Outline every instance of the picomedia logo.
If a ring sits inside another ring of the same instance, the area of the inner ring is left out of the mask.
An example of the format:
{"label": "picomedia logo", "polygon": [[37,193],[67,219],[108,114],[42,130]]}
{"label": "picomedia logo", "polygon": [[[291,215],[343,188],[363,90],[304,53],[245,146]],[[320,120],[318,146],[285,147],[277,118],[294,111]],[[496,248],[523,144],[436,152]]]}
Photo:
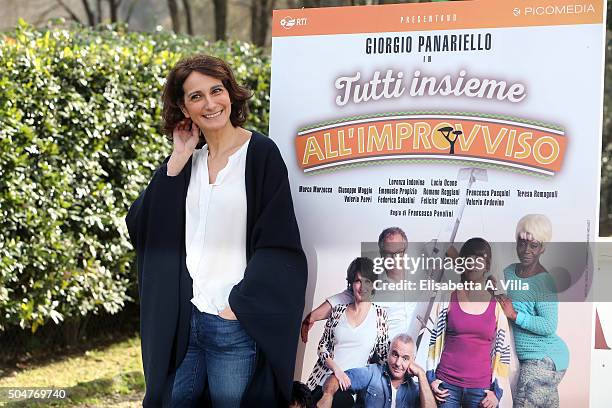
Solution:
{"label": "picomedia logo", "polygon": [[295,26],[302,26],[307,24],[307,18],[294,18],[290,16],[287,16],[280,20],[280,24],[283,28],[288,30],[294,27]]}
{"label": "picomedia logo", "polygon": [[593,4],[589,3],[587,4],[550,5],[542,6],[526,6],[521,10],[517,8],[514,9],[514,15],[517,16],[521,14],[527,17],[551,15],[567,15],[572,14],[576,15],[585,14],[595,14],[596,10]]}

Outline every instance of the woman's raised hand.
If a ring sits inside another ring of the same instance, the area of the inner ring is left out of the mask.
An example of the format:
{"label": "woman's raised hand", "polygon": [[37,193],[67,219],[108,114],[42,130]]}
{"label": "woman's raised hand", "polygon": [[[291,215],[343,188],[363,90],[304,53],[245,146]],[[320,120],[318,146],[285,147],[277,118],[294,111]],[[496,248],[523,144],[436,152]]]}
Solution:
{"label": "woman's raised hand", "polygon": [[174,152],[185,155],[191,155],[197,146],[199,139],[199,129],[190,119],[186,118],[177,124],[173,132]]}
{"label": "woman's raised hand", "polygon": [[173,138],[174,148],[171,157],[167,164],[167,176],[175,176],[180,173],[193,153],[199,141],[199,137],[200,129],[187,118],[178,123],[173,131]]}

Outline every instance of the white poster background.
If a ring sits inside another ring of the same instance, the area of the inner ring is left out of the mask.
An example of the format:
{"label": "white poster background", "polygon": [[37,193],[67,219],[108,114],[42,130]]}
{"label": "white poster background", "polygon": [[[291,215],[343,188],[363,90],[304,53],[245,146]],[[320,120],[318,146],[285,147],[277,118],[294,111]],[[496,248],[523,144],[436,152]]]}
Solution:
{"label": "white poster background", "polygon": [[[448,240],[459,206],[419,205],[422,187],[417,187],[416,204],[377,204],[378,187],[389,187],[389,178],[425,179],[428,188],[431,179],[457,180],[458,171],[467,164],[410,163],[392,164],[384,161],[361,167],[343,168],[319,174],[306,174],[299,166],[302,157],[296,157],[295,138],[301,127],[359,115],[412,111],[455,111],[503,115],[544,122],[563,127],[569,143],[561,171],[549,178],[516,173],[506,169],[487,169],[487,182],[475,182],[473,189],[511,190],[511,196],[504,198],[505,206],[466,206],[456,240],[460,242],[479,235],[491,242],[513,242],[517,220],[528,213],[544,213],[553,221],[553,241],[592,241],[597,234],[603,69],[603,27],[599,24],[580,25],[384,33],[274,37],[272,44],[272,78],[270,135],[280,148],[288,168],[302,240],[309,259],[309,279],[305,314],[345,287],[346,268],[352,259],[359,256],[361,241],[374,242],[383,228],[397,225],[406,232],[409,242],[422,242],[434,239]],[[362,79],[371,77],[374,71],[384,73],[390,69],[403,72],[408,82],[416,70],[427,76],[457,75],[461,69],[467,70],[467,76],[519,82],[525,86],[527,97],[519,103],[489,99],[448,96],[403,97],[338,106],[334,101],[341,93],[333,85],[338,77],[361,72]],[[562,407],[587,406],[592,338],[592,306],[584,303],[560,303],[558,333],[570,348],[570,366],[560,386]],[[417,35],[491,33],[492,50],[478,51],[419,53],[415,48]],[[412,53],[367,55],[364,50],[366,37],[411,36],[415,40]],[[308,343],[300,346],[296,378],[306,381],[316,361],[317,345],[325,323],[320,322],[311,330]],[[337,187],[373,187],[373,203],[347,203]],[[454,210],[453,216],[444,218],[393,216],[391,210],[407,209]],[[558,198],[518,198],[516,189],[558,191]],[[515,257],[498,258],[494,258],[493,272],[499,277],[504,266],[517,261]],[[333,194],[303,193],[299,187],[313,185],[333,188]],[[432,62],[423,62],[423,55],[431,55]],[[459,184],[464,196],[464,181]]]}

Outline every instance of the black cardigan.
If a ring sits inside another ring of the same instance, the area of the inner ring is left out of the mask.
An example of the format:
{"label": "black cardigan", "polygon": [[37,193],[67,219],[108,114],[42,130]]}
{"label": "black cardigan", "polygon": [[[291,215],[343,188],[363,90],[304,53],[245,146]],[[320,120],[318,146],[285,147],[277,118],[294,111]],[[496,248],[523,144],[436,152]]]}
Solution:
{"label": "black cardigan", "polygon": [[[307,279],[306,259],[302,249],[292,202],[286,167],[276,145],[266,137],[254,131],[248,145],[245,176],[247,203],[247,242],[246,251],[247,265],[243,279],[230,291],[229,304],[244,328],[257,344],[257,359],[255,371],[242,400],[242,407],[285,407],[290,399],[300,323],[302,317]],[[169,403],[175,371],[185,356],[189,337],[192,290],[192,281],[185,264],[185,204],[192,163],[191,158],[180,174],[174,177],[167,176],[166,162],[156,171],[149,185],[130,208],[126,220],[131,241],[136,250],[140,301],[140,323],[146,390],[143,407],[165,406]]]}

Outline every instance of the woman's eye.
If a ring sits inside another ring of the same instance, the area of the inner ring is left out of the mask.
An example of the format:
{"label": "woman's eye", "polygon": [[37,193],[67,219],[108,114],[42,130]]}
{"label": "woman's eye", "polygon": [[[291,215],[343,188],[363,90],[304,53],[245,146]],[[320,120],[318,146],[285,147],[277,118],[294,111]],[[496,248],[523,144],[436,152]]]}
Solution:
{"label": "woman's eye", "polygon": [[190,98],[190,100],[193,100],[191,101],[199,99],[200,96],[198,95],[192,95]]}

